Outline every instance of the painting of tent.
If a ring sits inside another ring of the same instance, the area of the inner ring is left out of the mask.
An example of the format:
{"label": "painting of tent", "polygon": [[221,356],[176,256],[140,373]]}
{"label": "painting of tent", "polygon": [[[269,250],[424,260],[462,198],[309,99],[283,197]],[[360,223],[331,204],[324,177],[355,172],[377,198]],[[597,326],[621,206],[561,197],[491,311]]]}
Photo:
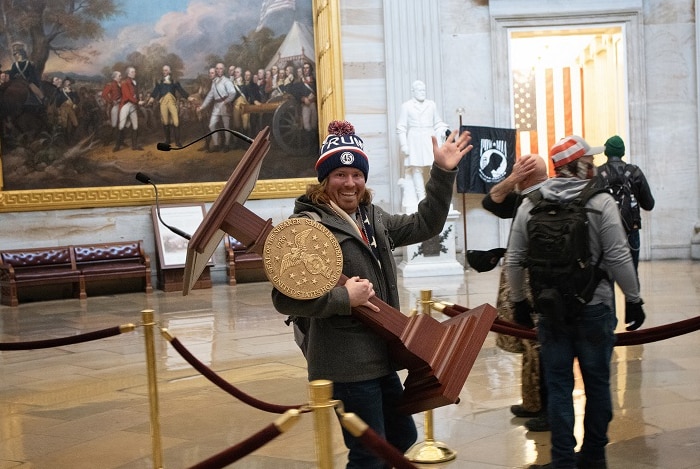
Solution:
{"label": "painting of tent", "polygon": [[282,68],[290,64],[297,66],[304,62],[311,63],[315,63],[314,42],[314,37],[312,28],[299,22],[295,21],[286,36],[284,40],[273,57],[267,65],[266,69],[270,69],[273,65]]}

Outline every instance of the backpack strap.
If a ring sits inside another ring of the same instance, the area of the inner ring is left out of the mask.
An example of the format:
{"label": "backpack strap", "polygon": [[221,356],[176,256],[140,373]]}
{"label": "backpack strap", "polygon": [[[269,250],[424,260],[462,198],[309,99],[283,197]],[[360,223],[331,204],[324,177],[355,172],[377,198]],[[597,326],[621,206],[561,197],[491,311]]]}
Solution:
{"label": "backpack strap", "polygon": [[535,205],[540,201],[544,198],[543,197],[540,189],[538,187],[538,189],[531,192],[530,192],[524,196],[528,198],[532,201],[533,205]]}
{"label": "backpack strap", "polygon": [[[582,207],[594,196],[598,194],[606,191],[604,182],[595,177],[589,180],[589,181],[579,194],[572,202],[577,204]],[[602,213],[598,210],[587,208],[586,211],[588,212],[601,214]]]}
{"label": "backpack strap", "polygon": [[633,171],[633,169],[630,164],[626,164],[623,169],[622,174],[623,179],[624,177],[624,182],[627,182]]}
{"label": "backpack strap", "polygon": [[[575,199],[574,202],[580,204],[581,207],[585,207],[585,204],[594,196],[600,193],[607,192],[604,183],[597,178],[593,177]],[[605,279],[609,279],[607,272],[600,268],[603,257],[602,250],[595,265],[596,284]],[[586,213],[590,213],[603,214],[600,210],[585,208]]]}
{"label": "backpack strap", "polygon": [[632,179],[635,174],[639,171],[639,167],[635,165],[628,163],[624,168],[624,175],[623,173],[624,182],[629,184],[631,188],[632,186]]}
{"label": "backpack strap", "polygon": [[639,167],[630,163],[624,163],[626,164],[618,169],[617,179],[621,185],[629,185],[630,188],[632,188],[632,177],[639,171]]}
{"label": "backpack strap", "polygon": [[598,168],[598,175],[605,187],[609,187],[615,184],[624,185],[633,171],[629,171],[631,166],[628,162],[623,165],[610,163],[608,163]]}

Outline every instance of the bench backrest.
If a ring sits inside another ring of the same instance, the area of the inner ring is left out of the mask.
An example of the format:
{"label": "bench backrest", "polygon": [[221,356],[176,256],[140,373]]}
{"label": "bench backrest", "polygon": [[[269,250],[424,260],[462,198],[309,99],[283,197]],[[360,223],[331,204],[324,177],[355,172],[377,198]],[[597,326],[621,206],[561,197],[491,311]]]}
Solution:
{"label": "bench backrest", "polygon": [[71,250],[69,247],[52,247],[50,248],[32,248],[25,250],[12,250],[0,252],[0,256],[2,263],[11,265],[15,268],[47,266],[73,266]]}
{"label": "bench backrest", "polygon": [[103,261],[109,261],[140,260],[145,258],[140,240],[131,242],[117,243],[108,243],[92,245],[74,246],[76,262],[81,263]]}

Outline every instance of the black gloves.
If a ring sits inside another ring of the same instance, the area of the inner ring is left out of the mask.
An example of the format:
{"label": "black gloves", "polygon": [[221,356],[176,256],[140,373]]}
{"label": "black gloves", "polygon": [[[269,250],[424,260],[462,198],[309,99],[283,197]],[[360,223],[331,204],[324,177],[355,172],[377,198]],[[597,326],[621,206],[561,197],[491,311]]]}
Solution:
{"label": "black gloves", "polygon": [[640,298],[640,302],[634,303],[627,301],[625,304],[625,323],[627,324],[626,331],[633,331],[637,329],[641,326],[645,319],[645,314],[642,307],[644,303]]}
{"label": "black gloves", "polygon": [[524,326],[528,328],[534,328],[535,326],[532,317],[533,309],[530,305],[527,300],[523,300],[515,303],[514,308],[513,314],[514,320],[517,324]]}

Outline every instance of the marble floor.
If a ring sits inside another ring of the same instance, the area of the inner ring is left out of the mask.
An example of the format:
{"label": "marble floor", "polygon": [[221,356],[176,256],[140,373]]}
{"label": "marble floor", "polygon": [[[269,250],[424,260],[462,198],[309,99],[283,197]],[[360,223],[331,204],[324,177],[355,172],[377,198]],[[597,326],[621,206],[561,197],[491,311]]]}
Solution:
{"label": "marble floor", "polygon": [[[0,352],[0,469],[117,469],[154,467],[144,326],[134,331],[95,341],[49,349]],[[130,323],[140,325],[144,309],[154,309],[156,323],[177,338],[193,355],[240,390],[262,401],[289,406],[309,402],[304,361],[283,318],[271,308],[269,283],[247,283],[232,287],[217,281],[212,289],[196,290],[186,297],[177,292],[123,293],[88,298],[27,302],[15,308],[0,306],[0,343],[64,337]],[[610,429],[609,468],[700,468],[700,331],[655,343],[615,348],[612,383],[615,414]],[[518,468],[549,461],[549,433],[528,433],[521,419],[511,416],[509,406],[520,401],[520,356],[497,349],[494,334],[490,332],[460,395],[460,403],[432,410],[433,438],[457,454],[454,461],[423,466],[479,469]],[[173,469],[187,468],[243,440],[279,417],[240,402],[198,374],[156,330],[155,345],[162,468]],[[700,315],[700,262],[684,261],[641,262],[640,277],[648,318],[644,326],[657,326]],[[432,297],[471,307],[495,302],[500,267],[488,273],[465,272],[464,276],[400,279],[405,313],[416,306],[422,289],[432,290]],[[241,468],[317,468],[312,416],[305,413],[296,426],[232,466]],[[337,468],[344,467],[345,454],[337,422],[333,418],[330,435]],[[579,378],[575,393],[576,411],[580,418],[585,400]],[[425,440],[425,414],[416,414],[420,441]],[[577,418],[577,435],[582,433],[581,420]]]}

